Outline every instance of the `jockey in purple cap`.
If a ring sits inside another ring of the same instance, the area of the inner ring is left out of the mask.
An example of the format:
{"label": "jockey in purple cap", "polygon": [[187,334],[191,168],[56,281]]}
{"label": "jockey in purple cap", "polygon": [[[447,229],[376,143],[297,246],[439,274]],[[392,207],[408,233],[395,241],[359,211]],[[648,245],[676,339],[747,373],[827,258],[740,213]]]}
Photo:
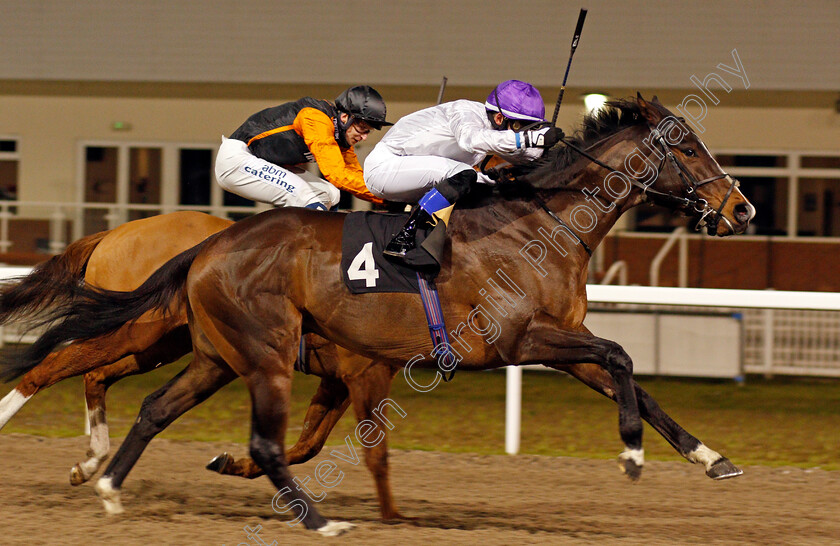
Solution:
{"label": "jockey in purple cap", "polygon": [[498,85],[489,95],[484,104],[467,100],[458,100],[421,110],[400,119],[385,135],[366,158],[364,166],[364,180],[372,195],[391,201],[414,202],[419,201],[401,232],[395,236],[385,248],[384,255],[399,259],[414,247],[417,227],[427,227],[435,224],[432,214],[446,221],[451,208],[457,200],[467,194],[473,183],[494,184],[491,179],[473,169],[489,153],[511,162],[533,161],[564,136],[560,129],[545,126],[545,107],[540,93],[530,84],[516,80],[508,80]]}

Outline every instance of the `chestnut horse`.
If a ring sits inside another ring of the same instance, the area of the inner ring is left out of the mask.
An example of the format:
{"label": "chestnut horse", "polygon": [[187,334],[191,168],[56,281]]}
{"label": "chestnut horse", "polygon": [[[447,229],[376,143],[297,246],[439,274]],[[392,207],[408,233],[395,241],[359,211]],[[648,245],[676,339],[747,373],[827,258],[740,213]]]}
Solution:
{"label": "chestnut horse", "polygon": [[[460,368],[477,370],[536,363],[567,371],[618,402],[619,432],[626,449],[618,456],[623,471],[633,479],[639,478],[643,464],[641,416],[661,418],[659,406],[632,380],[632,360],[618,344],[592,335],[582,324],[586,311],[586,272],[590,254],[624,211],[647,200],[702,218],[711,232],[721,236],[744,232],[755,211],[737,188],[737,182],[723,171],[697,136],[655,100],[649,104],[640,97],[635,101],[619,101],[585,120],[583,134],[547,155],[547,161],[505,192],[473,196],[452,213],[442,272],[437,281],[445,317],[454,325],[461,352],[450,346]],[[174,258],[131,294],[77,288],[81,297],[52,316],[62,320],[41,336],[18,365],[21,370],[36,365],[61,342],[107,336],[149,311],[173,311],[186,295],[194,359],[183,372],[144,401],[138,420],[95,487],[109,512],[120,511],[119,487],[149,441],[177,417],[238,376],[244,379],[252,397],[251,456],[293,507],[307,528],[330,532],[342,525],[324,520],[292,479],[283,445],[293,365],[301,333],[313,332],[339,345],[338,375],[343,378],[374,369],[384,378],[378,391],[368,390],[355,414],[372,429],[392,375],[408,363],[434,366],[433,349],[425,331],[424,311],[414,295],[389,293],[351,295],[339,273],[344,215],[283,208],[246,219]],[[688,460],[704,463],[709,474],[721,466],[727,474],[740,473],[727,460],[694,439],[686,450],[684,431],[672,428],[670,419],[656,427]],[[490,318],[483,282],[501,271],[510,282],[504,309],[497,303],[498,316]],[[364,447],[370,469],[386,469],[384,443]],[[550,268],[543,265],[546,252],[558,252]]]}

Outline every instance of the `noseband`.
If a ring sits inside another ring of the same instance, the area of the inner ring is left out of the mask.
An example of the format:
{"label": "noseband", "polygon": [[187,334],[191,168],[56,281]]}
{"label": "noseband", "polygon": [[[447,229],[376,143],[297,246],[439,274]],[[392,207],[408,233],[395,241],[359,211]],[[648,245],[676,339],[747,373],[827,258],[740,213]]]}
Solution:
{"label": "noseband", "polygon": [[[652,140],[657,143],[662,153],[662,158],[657,169],[656,180],[664,169],[666,162],[673,168],[682,183],[685,196],[681,197],[670,192],[666,193],[658,190],[651,189],[649,185],[634,177],[628,177],[631,183],[641,189],[642,194],[651,199],[656,204],[677,210],[690,210],[701,216],[694,229],[698,231],[705,226],[709,235],[716,235],[718,225],[721,219],[734,234],[735,230],[730,221],[722,215],[722,211],[731,195],[734,188],[739,186],[738,181],[725,172],[698,181],[675,155],[661,133],[648,123]],[[717,210],[709,206],[707,201],[697,195],[696,190],[707,184],[727,177],[732,180],[725,196]],[[585,150],[562,138],[562,143],[594,163],[611,172],[627,176],[599,160]],[[598,145],[599,142],[592,145],[588,149]]]}

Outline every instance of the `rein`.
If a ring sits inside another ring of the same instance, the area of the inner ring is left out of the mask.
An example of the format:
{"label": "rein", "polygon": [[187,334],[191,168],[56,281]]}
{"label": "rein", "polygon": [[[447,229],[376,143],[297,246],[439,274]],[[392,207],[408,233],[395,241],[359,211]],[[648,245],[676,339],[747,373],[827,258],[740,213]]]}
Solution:
{"label": "rein", "polygon": [[547,214],[559,224],[567,230],[570,235],[572,235],[587,253],[591,257],[593,253],[592,249],[587,244],[561,219],[553,212],[539,195],[535,195],[535,200]]}

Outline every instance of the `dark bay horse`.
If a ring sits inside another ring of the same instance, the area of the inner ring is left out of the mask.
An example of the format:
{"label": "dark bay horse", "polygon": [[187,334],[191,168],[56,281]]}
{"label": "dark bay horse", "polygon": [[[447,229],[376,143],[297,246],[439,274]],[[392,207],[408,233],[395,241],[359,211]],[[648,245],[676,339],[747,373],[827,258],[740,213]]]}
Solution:
{"label": "dark bay horse", "polygon": [[[453,212],[442,272],[437,281],[447,321],[459,325],[454,333],[458,368],[473,369],[540,363],[568,372],[616,401],[619,409],[619,432],[626,449],[618,456],[624,473],[638,479],[643,463],[641,416],[658,422],[657,430],[692,462],[702,462],[710,473],[717,466],[734,467],[663,416],[657,405],[632,379],[632,360],[618,344],[592,335],[582,325],[586,310],[586,272],[589,255],[624,211],[647,200],[702,217],[712,233],[723,236],[743,232],[755,212],[731,178],[722,171],[698,137],[656,101],[649,103],[640,98],[634,102],[617,102],[585,121],[582,137],[568,142],[576,151],[551,152],[545,165],[522,177],[526,182],[505,193],[477,197]],[[365,406],[355,408],[358,417],[375,429],[376,410],[386,396],[391,375],[409,362],[435,366],[422,307],[414,295],[386,293],[352,296],[342,282],[339,267],[343,216],[284,208],[242,221],[168,262],[135,292],[124,294],[78,289],[84,298],[63,309],[60,322],[34,343],[22,367],[37,365],[59,342],[106,336],[150,310],[169,310],[186,296],[194,360],[181,374],[144,401],[138,420],[96,487],[108,510],[119,510],[119,487],[151,438],[184,412],[238,376],[245,380],[252,397],[251,457],[299,512],[306,527],[323,531],[331,528],[292,481],[283,444],[292,371],[300,335],[310,331],[338,344],[338,376],[344,379],[375,368],[386,378],[380,392],[368,391]],[[507,303],[490,303],[485,285],[501,272],[509,282],[498,296]],[[385,453],[380,442],[365,450],[371,469],[384,468]]]}
{"label": "dark bay horse", "polygon": [[[132,221],[111,230],[90,235],[70,244],[64,252],[38,265],[25,277],[4,282],[0,288],[0,325],[27,318],[72,299],[74,287],[82,283],[108,290],[129,291],[141,285],[145,279],[172,257],[231,225],[232,221],[197,212],[183,211]],[[115,382],[130,375],[146,372],[178,359],[191,351],[185,306],[180,306],[177,311],[169,314],[151,312],[134,323],[131,335],[114,334],[105,339],[81,340],[57,351],[25,374],[14,389],[0,401],[0,429],[38,392],[66,378],[85,373],[85,394],[91,429],[88,459],[75,465],[70,472],[71,485],[78,485],[90,479],[109,455],[110,446],[105,403],[106,390]],[[306,416],[300,440],[289,454],[290,462],[303,462],[317,454],[332,428],[349,404],[347,389],[332,373],[335,349],[313,335],[307,342],[307,359],[313,373],[323,378]],[[246,460],[221,464],[216,462],[216,471],[250,477],[257,470]]]}

